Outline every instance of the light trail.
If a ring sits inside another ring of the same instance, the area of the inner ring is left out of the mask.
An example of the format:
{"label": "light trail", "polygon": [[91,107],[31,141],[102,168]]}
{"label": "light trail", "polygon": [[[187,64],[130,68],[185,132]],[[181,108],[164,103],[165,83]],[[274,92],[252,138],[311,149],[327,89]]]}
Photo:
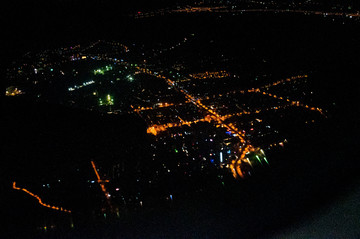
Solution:
{"label": "light trail", "polygon": [[293,106],[303,107],[304,108],[312,111],[316,111],[318,112],[326,118],[326,116],[323,112],[323,110],[317,107],[312,107],[308,105],[304,104],[299,101],[295,101],[291,100],[290,99],[275,95],[275,94],[268,93],[264,91],[258,90],[254,91],[250,91],[253,92],[260,93],[267,96],[277,99],[285,101],[289,103]]}
{"label": "light trail", "polygon": [[133,111],[137,113],[141,111],[154,110],[158,109],[165,108],[173,106],[180,106],[184,105],[188,103],[190,103],[190,101],[185,101],[184,103],[180,103],[176,104],[172,103],[161,103],[155,106],[151,107],[142,107],[138,106],[138,108],[134,108],[131,104],[131,106],[133,109]]}
{"label": "light trail", "polygon": [[138,106],[140,107],[134,109],[134,112],[138,113],[138,112],[142,111],[153,110],[161,108],[164,108],[173,106],[176,104],[170,103],[162,103],[156,107],[142,107]]}
{"label": "light trail", "polygon": [[[303,79],[308,77],[308,75],[304,74],[306,75],[300,75],[294,76],[281,80],[276,81],[271,83],[269,83],[258,88],[253,88],[246,90],[235,90],[225,93],[225,94],[226,95],[239,93],[244,94],[248,92],[253,92],[261,90],[265,88],[267,89],[268,88],[281,84],[286,82],[290,82],[294,81],[298,79]],[[224,95],[224,94],[218,94],[217,96],[221,96]],[[206,99],[210,99],[210,97],[206,97],[208,98],[203,98]],[[215,94],[213,97],[215,98]]]}
{"label": "light trail", "polygon": [[39,204],[43,206],[51,209],[60,211],[62,212],[71,213],[71,211],[63,208],[62,207],[52,206],[48,204],[42,202],[41,198],[37,195],[36,195],[24,188],[22,188],[16,187],[16,183],[14,180],[13,185],[13,189],[16,190],[22,191],[33,197],[37,199]]}
{"label": "light trail", "polygon": [[233,93],[233,94],[238,93],[244,94],[247,93],[259,93],[263,95],[267,96],[290,103],[290,105],[295,106],[302,107],[309,110],[318,112],[325,117],[327,116],[324,114],[322,109],[318,107],[312,107],[308,105],[304,104],[299,101],[290,100],[290,99],[280,96],[275,95],[277,94],[272,94],[262,90],[265,88],[267,89],[269,88],[286,82],[290,82],[294,80],[306,78],[309,76],[305,74],[306,75],[300,75],[294,76],[265,85],[258,88],[253,88],[246,90],[244,90],[232,91],[226,94]]}
{"label": "light trail", "polygon": [[151,134],[156,135],[160,132],[165,131],[170,128],[176,127],[180,127],[186,125],[190,126],[191,124],[195,124],[201,122],[211,122],[212,120],[210,116],[204,118],[192,121],[187,121],[181,120],[180,122],[174,123],[170,123],[159,125],[153,125],[149,127],[148,126],[147,133]]}
{"label": "light trail", "polygon": [[144,18],[167,14],[182,13],[190,13],[188,14],[201,12],[216,13],[245,13],[247,12],[252,13],[263,12],[284,13],[294,13],[308,15],[320,15],[325,17],[328,16],[345,16],[351,18],[360,18],[360,13],[355,13],[333,12],[318,11],[310,10],[301,10],[279,9],[231,9],[224,6],[214,7],[198,7],[191,6],[179,9],[171,10],[161,9],[156,11],[133,14],[129,15],[136,18]]}
{"label": "light trail", "polygon": [[110,182],[107,180],[103,180],[101,179],[96,167],[95,163],[93,162],[95,161],[91,161],[91,165],[92,165],[94,171],[97,178],[97,182],[98,182],[105,196],[107,202],[110,207],[111,207],[110,199],[110,195],[107,191],[104,184],[107,182]]}
{"label": "light trail", "polygon": [[261,89],[268,88],[281,84],[282,84],[286,82],[290,82],[298,79],[303,79],[308,77],[308,75],[304,74],[306,75],[302,75],[292,76],[292,77],[281,80],[274,82],[268,84],[260,87],[257,89]]}
{"label": "light trail", "polygon": [[227,71],[209,72],[206,71],[206,72],[190,74],[189,76],[195,79],[218,79],[228,77],[230,77],[230,75]]}
{"label": "light trail", "polygon": [[105,43],[109,45],[115,46],[123,48],[125,52],[129,52],[129,47],[119,42],[115,42],[103,41]]}
{"label": "light trail", "polygon": [[230,114],[229,114],[222,116],[222,119],[225,120],[235,116],[249,115],[253,114],[257,114],[261,113],[265,111],[277,110],[281,109],[285,109],[291,106],[291,104],[286,104],[288,105],[280,105],[267,108],[261,109],[257,109],[254,111],[245,111],[245,110],[241,112]]}

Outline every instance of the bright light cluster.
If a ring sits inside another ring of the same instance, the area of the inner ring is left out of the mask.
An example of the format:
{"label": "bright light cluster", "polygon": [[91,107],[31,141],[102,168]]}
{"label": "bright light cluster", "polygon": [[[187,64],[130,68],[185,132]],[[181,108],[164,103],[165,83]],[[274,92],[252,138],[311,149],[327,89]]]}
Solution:
{"label": "bright light cluster", "polygon": [[107,105],[107,106],[114,105],[114,101],[113,97],[109,94],[108,93],[104,101],[102,100],[104,99],[99,98],[99,104],[100,106]]}
{"label": "bright light cluster", "polygon": [[106,66],[95,70],[93,71],[94,73],[94,75],[104,75],[105,73],[106,72],[107,72],[113,69],[111,65],[110,66]]}
{"label": "bright light cluster", "polygon": [[95,83],[95,81],[91,80],[89,81],[82,83],[84,84],[78,85],[74,85],[73,87],[69,87],[68,90],[69,91],[73,91],[81,88]]}

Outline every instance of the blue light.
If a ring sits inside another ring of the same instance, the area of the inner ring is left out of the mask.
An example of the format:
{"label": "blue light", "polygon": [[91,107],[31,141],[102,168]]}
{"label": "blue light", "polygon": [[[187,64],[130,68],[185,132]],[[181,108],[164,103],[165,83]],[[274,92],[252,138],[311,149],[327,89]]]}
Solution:
{"label": "blue light", "polygon": [[213,163],[214,163],[214,159],[210,159],[210,162]]}

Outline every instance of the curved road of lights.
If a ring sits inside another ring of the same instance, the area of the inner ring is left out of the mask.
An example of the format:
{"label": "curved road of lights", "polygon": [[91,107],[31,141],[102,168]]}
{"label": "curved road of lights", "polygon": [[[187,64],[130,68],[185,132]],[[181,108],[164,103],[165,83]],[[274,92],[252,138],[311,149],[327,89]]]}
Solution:
{"label": "curved road of lights", "polygon": [[16,186],[16,182],[13,182],[13,189],[16,190],[23,191],[29,195],[37,199],[39,204],[43,206],[51,209],[60,211],[62,212],[71,213],[71,211],[63,208],[62,207],[52,206],[48,204],[42,202],[41,198],[37,195],[36,195],[24,188],[20,188]]}

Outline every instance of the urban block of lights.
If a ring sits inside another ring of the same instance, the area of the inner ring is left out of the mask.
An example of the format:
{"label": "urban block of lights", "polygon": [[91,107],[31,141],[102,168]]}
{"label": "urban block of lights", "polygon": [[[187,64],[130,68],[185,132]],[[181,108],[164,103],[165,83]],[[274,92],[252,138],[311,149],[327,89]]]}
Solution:
{"label": "urban block of lights", "polygon": [[[246,136],[245,131],[240,129],[232,123],[228,123],[227,119],[237,116],[256,114],[266,111],[284,109],[290,107],[300,107],[310,111],[315,111],[326,117],[322,109],[312,106],[281,96],[267,92],[269,88],[289,82],[307,78],[307,74],[295,76],[264,85],[260,87],[241,90],[231,90],[224,95],[237,94],[258,94],[275,99],[278,101],[283,101],[286,105],[279,105],[271,107],[261,107],[251,111],[242,109],[240,112],[233,113],[229,113],[221,115],[216,107],[206,105],[203,101],[209,99],[209,96],[195,96],[178,83],[195,80],[194,81],[228,78],[231,74],[225,70],[217,71],[210,71],[190,74],[189,77],[183,77],[175,81],[161,73],[148,69],[145,64],[131,64],[121,59],[110,57],[105,54],[92,54],[86,53],[86,50],[92,49],[102,41],[98,41],[83,49],[79,45],[69,49],[73,52],[75,50],[79,52],[70,56],[70,61],[96,60],[102,60],[110,62],[137,70],[134,75],[141,73],[153,76],[164,81],[169,89],[174,89],[178,94],[183,96],[186,100],[181,103],[165,102],[160,102],[152,107],[146,106],[131,106],[133,111],[141,116],[139,112],[171,107],[176,107],[191,104],[203,112],[205,112],[205,117],[192,120],[184,120],[177,116],[181,120],[178,122],[172,122],[161,124],[156,124],[148,125],[147,133],[157,136],[159,133],[175,127],[188,126],[201,122],[210,122],[214,123],[216,127],[225,129],[234,137],[238,139],[240,143],[236,150],[235,158],[229,159],[226,167],[230,169],[235,178],[245,178],[250,172],[247,168],[260,164],[268,164],[264,151],[258,147],[254,147]],[[114,98],[111,94],[107,94],[104,98],[98,98],[98,106],[110,106],[114,106]],[[114,70],[111,64],[106,66],[93,70],[93,76],[104,75],[108,72]],[[90,80],[78,85],[74,85],[68,88],[68,91],[75,91],[94,84],[94,80]],[[110,43],[110,44],[122,47],[123,52],[128,52],[130,48],[118,43]],[[132,75],[128,75],[124,78],[129,82],[135,81]],[[282,146],[286,140],[283,141],[270,144],[270,146],[278,145]],[[106,196],[107,194],[102,182],[100,184]],[[92,93],[97,96],[97,91]],[[12,89],[12,92],[19,92]],[[51,67],[51,64],[46,65]],[[222,96],[222,93],[217,96]]]}
{"label": "urban block of lights", "polygon": [[[245,111],[235,114],[222,116],[216,112],[216,110],[203,104],[201,100],[191,94],[186,90],[177,85],[174,81],[160,74],[155,73],[148,69],[140,67],[136,67],[142,72],[162,79],[171,87],[185,96],[187,100],[194,104],[198,108],[203,109],[207,114],[204,118],[193,121],[181,121],[178,123],[169,123],[161,125],[153,125],[148,127],[147,132],[156,136],[159,132],[166,130],[173,127],[179,127],[185,125],[189,125],[200,122],[215,122],[216,126],[226,128],[231,134],[239,139],[240,145],[237,149],[235,159],[231,160],[227,167],[229,167],[235,179],[236,178],[244,178],[250,174],[249,167],[252,167],[256,164],[268,163],[264,152],[261,148],[252,146],[250,142],[245,137],[245,131],[239,129],[231,123],[225,123],[224,120],[233,116],[234,115],[251,114],[251,112]],[[286,101],[289,105],[273,107],[270,109],[277,109],[292,106],[302,107],[309,110],[318,112],[324,116],[323,110],[317,107],[312,107],[297,101],[293,101],[289,99],[266,92],[261,89],[272,87],[288,81],[309,77],[306,75],[298,75],[287,79],[274,82],[258,88],[254,88],[246,90],[241,90],[240,93],[258,93],[281,100]],[[205,73],[192,75],[193,78],[200,79],[205,79],[209,77],[219,78],[219,76],[228,75],[224,70],[219,73]],[[260,109],[255,111],[256,114],[269,109]],[[284,142],[279,142],[278,145],[283,145]]]}

